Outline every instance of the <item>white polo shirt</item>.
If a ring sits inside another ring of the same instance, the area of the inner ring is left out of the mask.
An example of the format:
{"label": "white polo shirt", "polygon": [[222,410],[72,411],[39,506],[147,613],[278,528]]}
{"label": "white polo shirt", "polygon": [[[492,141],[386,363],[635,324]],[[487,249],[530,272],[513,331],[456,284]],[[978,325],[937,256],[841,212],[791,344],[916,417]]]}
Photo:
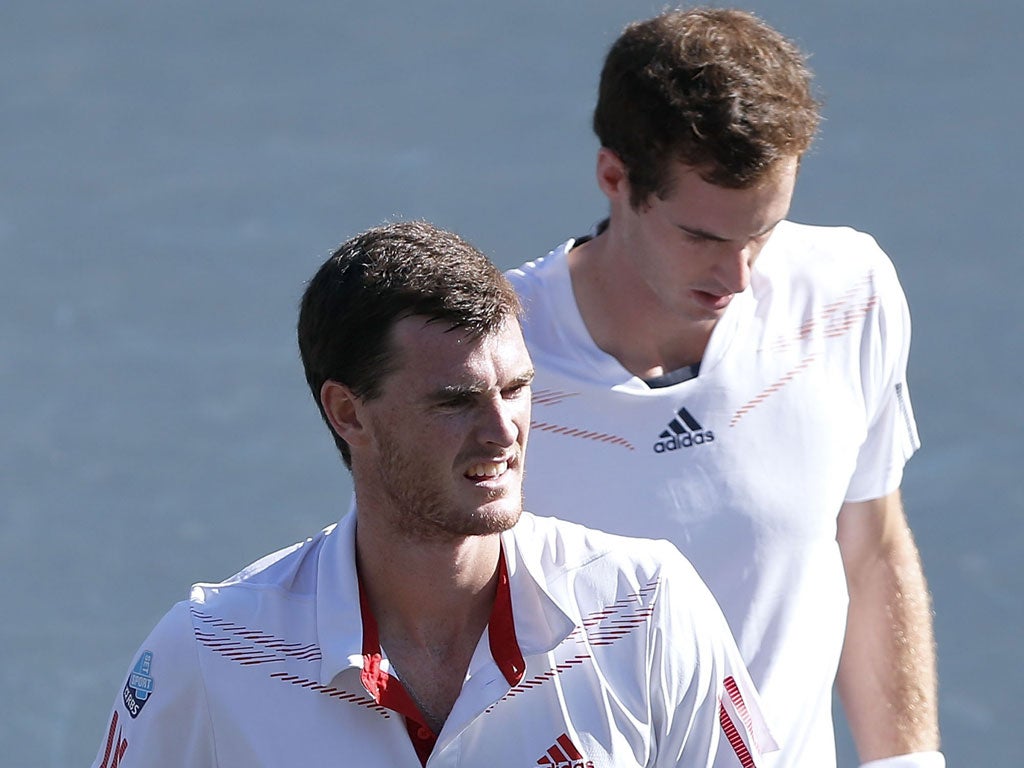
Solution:
{"label": "white polo shirt", "polygon": [[846,627],[848,593],[837,536],[837,516],[844,503],[883,497],[899,487],[904,466],[919,444],[906,378],[911,331],[908,307],[893,265],[871,237],[847,228],[816,227],[780,222],[752,268],[750,289],[735,296],[714,329],[695,378],[652,388],[595,345],[578,310],[567,262],[572,239],[542,259],[508,273],[525,307],[524,335],[536,369],[525,498],[528,508],[539,515],[556,514],[612,533],[668,539],[689,559],[710,588],[728,620],[781,747],[776,768],[835,767],[831,696]]}
{"label": "white polo shirt", "polygon": [[355,514],[313,538],[264,558],[223,583],[195,585],[190,600],[175,605],[144,642],[117,700],[94,767],[355,765],[360,766],[505,766],[579,768],[607,766],[760,766],[762,752],[774,749],[745,669],[715,601],[685,559],[668,543],[615,537],[568,523],[525,514],[514,530],[502,534],[503,571],[493,614],[473,656],[460,694],[440,734],[430,733],[377,643],[374,618],[361,605],[354,546]]}

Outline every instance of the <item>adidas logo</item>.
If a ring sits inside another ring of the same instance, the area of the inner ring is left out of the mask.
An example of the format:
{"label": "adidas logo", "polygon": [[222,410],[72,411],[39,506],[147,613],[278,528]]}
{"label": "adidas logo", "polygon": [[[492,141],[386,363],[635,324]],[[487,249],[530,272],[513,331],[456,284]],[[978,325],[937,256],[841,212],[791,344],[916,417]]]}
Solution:
{"label": "adidas logo", "polygon": [[578,749],[566,733],[562,733],[542,757],[536,761],[536,765],[548,768],[594,768],[593,762],[585,759]]}
{"label": "adidas logo", "polygon": [[682,407],[668,424],[666,429],[659,435],[659,440],[653,444],[654,453],[662,453],[713,442],[715,438],[713,431],[703,429],[699,422],[690,414],[686,408]]}

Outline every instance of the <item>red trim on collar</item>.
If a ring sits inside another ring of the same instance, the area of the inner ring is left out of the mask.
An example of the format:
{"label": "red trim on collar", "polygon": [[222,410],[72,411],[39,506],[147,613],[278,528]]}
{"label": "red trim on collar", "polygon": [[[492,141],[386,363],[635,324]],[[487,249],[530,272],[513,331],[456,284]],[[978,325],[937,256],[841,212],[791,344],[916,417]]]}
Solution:
{"label": "red trim on collar", "polygon": [[492,657],[510,685],[516,685],[521,681],[525,673],[525,662],[516,637],[510,586],[503,546],[499,558],[499,568],[496,595],[488,625],[489,644]]}
{"label": "red trim on collar", "polygon": [[[379,638],[379,630],[360,579],[358,586],[363,639],[362,644],[363,665],[361,680],[365,689],[377,703],[403,716],[413,745],[424,767],[438,739],[428,726],[425,718],[399,679],[381,669],[382,656]],[[497,590],[488,623],[489,645],[492,657],[510,686],[518,684],[525,674],[525,662],[516,638],[509,579],[503,546],[499,558]]]}
{"label": "red trim on collar", "polygon": [[360,581],[359,586],[360,608],[363,632],[362,653],[364,659],[361,680],[365,689],[377,703],[403,716],[408,733],[421,764],[425,766],[437,740],[437,735],[433,733],[418,707],[399,680],[381,669],[382,656],[380,647],[378,626],[369,606],[368,601]]}

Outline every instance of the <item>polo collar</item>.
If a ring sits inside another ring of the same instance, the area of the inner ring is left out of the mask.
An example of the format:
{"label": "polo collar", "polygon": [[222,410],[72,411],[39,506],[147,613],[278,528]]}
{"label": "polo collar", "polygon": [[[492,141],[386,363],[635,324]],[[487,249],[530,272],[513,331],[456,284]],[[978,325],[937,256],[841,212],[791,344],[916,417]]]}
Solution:
{"label": "polo collar", "polygon": [[[529,539],[533,529],[532,516],[524,512],[523,519],[512,530],[501,533],[502,555],[497,596],[488,625],[488,635],[492,657],[508,683],[514,685],[525,673],[524,657],[553,650],[576,626],[568,613],[544,588],[544,574],[521,555],[525,543],[519,536]],[[366,665],[365,653],[368,627],[364,623],[355,555],[355,532],[357,515],[353,508],[338,524],[328,531],[319,556],[316,594],[317,636],[322,658],[319,682],[326,686],[339,674],[348,669],[359,670],[361,676]],[[388,672],[386,659],[381,666]]]}
{"label": "polo collar", "polygon": [[[384,668],[378,626],[361,583],[359,584],[359,598],[362,626],[362,647],[363,665],[360,678],[364,688],[377,703],[403,716],[413,746],[422,764],[425,765],[436,744],[438,735],[432,731],[426,719],[404,685]],[[516,640],[515,629],[507,569],[503,553],[499,558],[499,571],[496,597],[488,623],[487,631],[492,658],[511,687],[521,682],[525,670],[525,663]]]}
{"label": "polo collar", "polygon": [[[499,559],[499,570],[496,596],[488,622],[487,631],[491,654],[496,664],[510,686],[519,684],[525,671],[525,663],[516,637],[509,580],[503,552]],[[391,696],[395,679],[381,666],[382,656],[377,622],[371,610],[361,583],[358,587],[362,629],[362,652],[363,662],[361,678],[367,691],[380,703],[404,714],[408,697],[404,690],[395,703],[399,706],[391,706],[384,701]]]}

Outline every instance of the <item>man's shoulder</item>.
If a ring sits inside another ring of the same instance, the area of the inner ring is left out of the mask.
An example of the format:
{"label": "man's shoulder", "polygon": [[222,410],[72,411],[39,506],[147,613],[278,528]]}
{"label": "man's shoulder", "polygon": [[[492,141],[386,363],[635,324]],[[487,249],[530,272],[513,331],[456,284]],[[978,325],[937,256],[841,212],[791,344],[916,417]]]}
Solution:
{"label": "man's shoulder", "polygon": [[803,224],[786,220],[777,225],[762,256],[768,256],[764,265],[795,270],[828,273],[836,265],[847,265],[850,269],[875,268],[883,264],[891,264],[889,258],[871,234],[846,226],[826,226]]}
{"label": "man's shoulder", "polygon": [[666,570],[677,572],[684,578],[698,578],[690,564],[674,545],[667,541],[617,535],[553,517],[545,517],[524,513],[514,532],[519,550],[544,569],[546,575],[552,578],[565,574],[589,570],[630,572],[638,577],[656,577]]}
{"label": "man's shoulder", "polygon": [[577,373],[582,365],[586,369],[594,363],[592,346],[589,335],[577,310],[568,263],[567,254],[576,241],[568,240],[542,258],[528,262],[506,273],[522,304],[521,326],[525,340],[538,370],[563,370]]}
{"label": "man's shoulder", "polygon": [[554,289],[554,283],[562,278],[568,279],[566,255],[575,243],[575,239],[569,239],[553,249],[543,257],[523,263],[519,266],[506,271],[506,275],[523,301],[531,302],[541,295]]}
{"label": "man's shoulder", "polygon": [[752,275],[754,290],[763,296],[767,293],[777,294],[786,305],[798,311],[805,301],[813,304],[838,300],[861,286],[869,286],[872,294],[887,302],[902,295],[896,270],[890,258],[870,234],[849,227],[808,225],[785,221],[779,224],[761,255]]}
{"label": "man's shoulder", "polygon": [[574,622],[583,627],[613,615],[625,620],[620,611],[638,611],[633,617],[647,622],[653,631],[670,625],[676,628],[675,643],[685,656],[701,634],[704,640],[720,643],[731,642],[718,604],[689,561],[669,541],[619,536],[557,519],[524,514],[515,532],[519,555],[536,580]]}
{"label": "man's shoulder", "polygon": [[772,237],[781,237],[795,243],[802,243],[809,246],[830,247],[863,247],[875,242],[873,236],[868,233],[850,226],[840,225],[824,225],[803,223],[786,219],[779,223]]}
{"label": "man's shoulder", "polygon": [[315,598],[319,557],[325,545],[335,533],[337,526],[331,525],[314,536],[271,553],[255,561],[227,579],[217,582],[199,582],[192,586],[189,602],[194,608],[200,606],[213,606],[226,607],[236,603],[276,596],[280,599],[310,599]]}

